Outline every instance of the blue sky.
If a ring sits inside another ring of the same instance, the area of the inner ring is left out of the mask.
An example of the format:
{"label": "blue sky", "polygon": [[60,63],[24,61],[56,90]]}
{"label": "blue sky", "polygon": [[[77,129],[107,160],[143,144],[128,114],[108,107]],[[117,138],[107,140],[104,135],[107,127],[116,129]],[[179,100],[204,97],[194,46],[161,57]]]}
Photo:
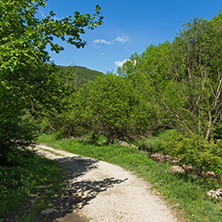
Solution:
{"label": "blue sky", "polygon": [[61,43],[66,49],[59,54],[54,52],[50,52],[52,59],[57,65],[75,65],[84,66],[88,68],[106,73],[110,71],[116,72],[118,66],[136,52],[140,54],[151,44],[157,45],[167,40],[171,42],[179,31],[180,25],[189,21],[195,17],[211,19],[222,9],[222,0],[136,0],[77,0],[48,0],[46,8],[41,8],[38,12],[38,16],[40,17],[52,10],[56,13],[56,18],[63,18],[74,13],[76,11],[83,13],[93,13],[95,9],[96,4],[100,4],[102,8],[101,12],[104,17],[104,23],[93,31],[87,30],[86,34],[81,37],[88,42],[84,49],[77,49],[73,46],[65,43]]}

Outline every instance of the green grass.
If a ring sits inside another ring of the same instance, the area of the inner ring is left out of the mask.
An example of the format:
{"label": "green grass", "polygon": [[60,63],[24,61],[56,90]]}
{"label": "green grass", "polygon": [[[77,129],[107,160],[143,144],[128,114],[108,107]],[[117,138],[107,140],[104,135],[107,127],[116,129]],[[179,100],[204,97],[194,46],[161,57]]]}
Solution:
{"label": "green grass", "polygon": [[166,130],[162,132],[159,133],[153,137],[144,139],[139,142],[139,146],[144,150],[148,150],[154,152],[158,152],[163,150],[163,141],[165,142],[169,140],[169,138],[172,134],[175,131],[171,129],[170,130]]}
{"label": "green grass", "polygon": [[[27,151],[23,151],[19,150],[19,158],[13,166],[0,166],[0,217],[7,221],[6,218],[10,218],[10,221],[28,221],[33,222],[37,213],[46,208],[51,206],[51,199],[54,195],[56,193],[62,189],[63,183],[63,179],[62,172],[60,166],[56,162],[42,158],[38,156],[33,153]],[[30,205],[29,198],[35,199],[34,203]]]}
{"label": "green grass", "polygon": [[80,141],[65,139],[56,140],[54,135],[48,135],[44,134],[39,137],[39,142],[43,143],[52,147],[61,149],[81,155],[86,156],[116,164],[124,168],[133,172],[153,184],[153,188],[158,190],[172,205],[175,209],[181,211],[178,213],[184,212],[185,217],[196,222],[204,222],[208,221],[213,222],[222,222],[222,206],[221,202],[209,199],[206,195],[206,192],[212,188],[218,186],[215,184],[211,184],[206,181],[199,181],[195,180],[189,175],[172,174],[168,173],[169,164],[159,164],[148,158],[147,153],[133,148],[122,147],[114,145],[104,146],[106,145],[97,145],[84,143]]}

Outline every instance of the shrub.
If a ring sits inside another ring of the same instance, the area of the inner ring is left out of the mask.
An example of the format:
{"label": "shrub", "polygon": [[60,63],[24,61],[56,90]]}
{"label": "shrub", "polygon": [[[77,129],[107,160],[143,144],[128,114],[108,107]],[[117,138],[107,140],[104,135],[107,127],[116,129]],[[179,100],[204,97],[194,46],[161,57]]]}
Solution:
{"label": "shrub", "polygon": [[164,152],[177,157],[181,159],[181,163],[187,164],[188,165],[192,165],[197,171],[200,175],[203,172],[209,171],[213,171],[220,174],[222,173],[222,142],[221,140],[217,140],[216,142],[212,140],[208,142],[207,142],[202,138],[197,135],[193,135],[189,137],[187,137],[183,135],[175,132],[171,141],[165,143]]}
{"label": "shrub", "polygon": [[[153,123],[156,115],[151,106],[144,97],[138,90],[134,89],[130,82],[127,79],[119,77],[113,74],[111,74],[102,78],[98,78],[93,82],[88,83],[78,90],[72,102],[72,107],[67,113],[63,113],[56,117],[56,121],[60,127],[59,129],[65,137],[75,136],[79,136],[92,133],[98,135],[104,135],[107,139],[108,143],[113,143],[115,139],[132,138],[138,135],[144,134]],[[54,125],[57,130],[58,128],[54,122]]]}
{"label": "shrub", "polygon": [[139,147],[143,150],[154,152],[162,152],[164,149],[164,142],[168,142],[175,130],[169,129],[168,130],[156,131],[154,133],[155,136],[148,138],[142,139],[142,140],[138,142]]}

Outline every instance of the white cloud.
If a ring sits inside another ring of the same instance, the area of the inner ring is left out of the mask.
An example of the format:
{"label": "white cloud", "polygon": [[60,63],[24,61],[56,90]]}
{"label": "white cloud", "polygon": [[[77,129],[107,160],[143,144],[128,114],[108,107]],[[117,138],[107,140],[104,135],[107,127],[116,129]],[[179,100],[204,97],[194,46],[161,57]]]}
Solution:
{"label": "white cloud", "polygon": [[96,44],[105,44],[110,45],[115,43],[116,42],[125,43],[130,41],[128,36],[123,36],[121,37],[119,36],[117,37],[113,40],[112,41],[108,41],[104,39],[95,39],[93,42]]}
{"label": "white cloud", "polygon": [[107,45],[112,44],[114,44],[112,42],[104,40],[105,39],[97,39],[93,41],[95,42],[93,43],[100,44],[98,43],[105,44],[109,44]]}
{"label": "white cloud", "polygon": [[123,66],[124,63],[128,61],[129,61],[129,59],[125,59],[122,61],[116,61],[115,64],[117,66]]}
{"label": "white cloud", "polygon": [[124,36],[120,37],[118,35],[117,39],[116,37],[114,41],[117,42],[119,42],[124,43],[129,41],[129,37],[128,36]]}

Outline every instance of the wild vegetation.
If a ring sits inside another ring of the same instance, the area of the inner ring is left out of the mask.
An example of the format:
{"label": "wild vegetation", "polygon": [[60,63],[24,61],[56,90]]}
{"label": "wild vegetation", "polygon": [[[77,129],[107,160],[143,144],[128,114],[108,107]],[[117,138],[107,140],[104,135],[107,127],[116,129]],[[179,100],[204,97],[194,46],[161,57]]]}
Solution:
{"label": "wild vegetation", "polygon": [[49,65],[50,57],[45,48],[49,45],[52,51],[58,53],[64,48],[53,42],[53,38],[58,38],[71,44],[77,47],[84,47],[86,42],[79,37],[86,32],[84,28],[93,29],[102,23],[102,16],[96,20],[100,13],[100,8],[97,4],[96,10],[94,15],[82,14],[75,12],[73,18],[69,16],[60,20],[55,18],[55,13],[51,11],[49,15],[40,20],[35,15],[39,7],[44,7],[47,1],[21,1],[15,0],[11,1],[1,0],[0,23],[0,59],[1,63],[0,70],[0,94],[1,98],[0,103],[0,122],[1,126],[0,137],[0,161],[7,165],[10,161],[7,157],[11,149],[28,145],[33,139],[33,131],[29,119],[23,117],[25,113],[29,113],[35,116],[43,114],[47,110],[51,110],[55,109],[59,101],[61,92],[65,91],[64,87],[68,76],[59,70],[53,65]]}
{"label": "wild vegetation", "polygon": [[[118,75],[111,73],[105,75],[96,72],[90,73],[86,69],[77,67],[60,67],[50,63],[50,57],[46,49],[48,44],[54,52],[59,53],[64,48],[53,42],[53,38],[59,38],[77,47],[84,47],[86,43],[81,37],[85,32],[85,28],[92,29],[102,24],[103,18],[100,14],[100,6],[96,6],[96,12],[92,15],[75,12],[74,17],[69,16],[58,21],[53,12],[41,20],[35,17],[38,7],[46,5],[46,1],[5,1],[0,1],[1,5],[0,16],[0,161],[0,176],[1,198],[15,198],[8,193],[18,192],[17,188],[26,189],[29,185],[31,190],[35,185],[50,181],[48,173],[44,181],[36,179],[31,172],[27,172],[25,166],[29,166],[33,156],[23,151],[27,146],[32,145],[39,133],[52,133],[59,139],[64,138],[87,137],[96,144],[103,135],[108,146],[102,149],[97,146],[90,145],[91,149],[73,150],[80,154],[92,156],[118,164],[134,171],[134,166],[138,165],[136,172],[148,178],[151,182],[160,184],[160,180],[152,179],[152,171],[144,170],[155,165],[146,155],[128,148],[124,148],[124,153],[118,152],[120,148],[112,144],[119,140],[126,140],[156,152],[162,152],[181,159],[181,164],[192,165],[201,177],[202,172],[213,171],[218,174],[222,174],[222,101],[222,47],[222,13],[220,12],[211,20],[195,19],[185,24],[172,43],[167,42],[157,45],[151,45],[139,56],[136,52],[118,71]],[[189,180],[189,185],[184,185],[195,197],[192,208],[200,201],[204,201],[203,194],[207,188],[218,186],[202,181],[194,181],[189,177],[179,178],[181,184]],[[163,190],[163,194],[179,200],[179,192],[176,196],[167,187],[175,188],[178,184],[174,182],[174,177],[166,174],[167,165],[161,165],[158,173],[164,178],[158,188]],[[196,198],[194,192],[197,188],[203,190],[199,192],[202,199]],[[187,200],[182,206],[190,213]],[[162,140],[158,135],[163,132],[168,136]],[[7,178],[15,178],[14,180],[6,185]],[[212,201],[215,209],[220,205]],[[109,153],[109,149],[115,153],[116,157]],[[221,210],[214,218],[220,218]],[[41,166],[36,165],[37,170],[41,170]],[[0,216],[8,212],[7,208]],[[59,147],[63,148],[61,139]],[[51,169],[49,161],[46,165]],[[122,162],[126,158],[128,163]],[[193,195],[187,194],[185,198]],[[25,191],[26,196],[30,191]],[[36,163],[41,160],[37,158]],[[204,221],[197,219],[193,221]]]}
{"label": "wild vegetation", "polygon": [[169,129],[176,129],[171,139],[160,151],[180,158],[183,163],[194,166],[200,175],[203,171],[213,171],[218,174],[222,173],[221,121],[222,115],[221,93],[222,89],[222,51],[220,46],[222,27],[222,13],[218,13],[212,20],[196,19],[184,25],[183,28],[172,43],[166,42],[157,46],[150,45],[142,55],[134,54],[118,71],[119,76],[110,74],[90,82],[75,90],[71,96],[67,110],[54,118],[49,123],[63,137],[73,137],[91,134],[94,139],[101,134],[107,136],[107,143],[112,144],[115,139],[127,139],[138,142],[142,136],[152,136],[159,131]]}
{"label": "wild vegetation", "polygon": [[[13,166],[7,167],[1,164],[0,167],[0,179],[1,177],[0,186],[0,218],[5,217],[11,221],[36,221],[36,215],[38,215],[40,211],[45,209],[51,207],[51,199],[55,197],[61,196],[61,189],[63,186],[63,177],[61,168],[56,162],[48,160],[44,158],[39,157],[33,153],[25,151],[17,151],[16,160]],[[22,205],[21,203],[26,203]]]}
{"label": "wild vegetation", "polygon": [[160,121],[160,127],[167,126],[177,130],[177,134],[163,152],[180,157],[186,164],[190,164],[198,168],[198,170],[213,170],[218,173],[222,172],[221,156],[222,152],[221,144],[221,125],[222,111],[221,94],[222,88],[221,61],[222,51],[220,47],[222,27],[222,15],[221,12],[209,21],[202,19],[196,19],[184,25],[183,28],[172,43],[166,42],[157,46],[151,45],[146,50],[140,57],[136,53],[118,71],[119,74],[128,78],[132,81],[136,88],[139,88],[147,97],[158,114]]}

